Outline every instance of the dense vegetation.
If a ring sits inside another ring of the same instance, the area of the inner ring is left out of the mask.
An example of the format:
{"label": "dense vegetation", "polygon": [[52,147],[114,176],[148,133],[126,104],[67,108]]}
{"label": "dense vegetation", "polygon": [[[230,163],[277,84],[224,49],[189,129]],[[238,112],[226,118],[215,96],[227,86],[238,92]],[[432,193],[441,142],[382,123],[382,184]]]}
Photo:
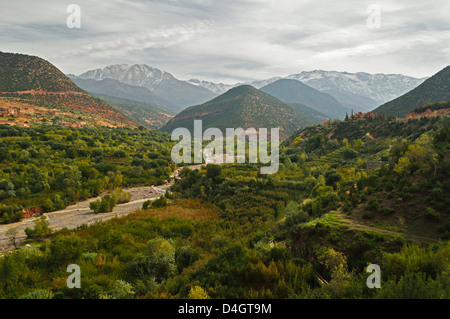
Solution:
{"label": "dense vegetation", "polygon": [[[145,209],[123,218],[49,234],[44,219],[35,223],[48,239],[35,250],[20,249],[0,260],[0,297],[21,298],[383,298],[450,298],[450,252],[449,178],[450,126],[449,119],[432,119],[414,120],[404,123],[379,118],[362,120],[351,120],[308,128],[293,135],[280,149],[280,171],[272,176],[260,176],[258,165],[208,165],[199,170],[183,169],[172,189],[157,205],[147,204]],[[369,289],[366,285],[367,274],[364,269],[370,264],[379,264],[382,271],[382,289]],[[67,265],[77,263],[82,270],[82,289],[70,289],[66,287]],[[114,143],[112,137],[131,139],[130,135],[138,139],[151,132],[107,130],[101,134],[109,136],[108,143]],[[127,157],[138,157],[130,150],[125,150]],[[369,168],[371,160],[377,161],[377,167]]]}
{"label": "dense vegetation", "polygon": [[155,131],[123,129],[93,128],[73,129],[46,125],[38,127],[28,128],[0,126],[0,222],[5,223],[16,221],[21,218],[22,209],[40,206],[47,212],[61,209],[74,202],[100,195],[103,191],[134,185],[155,185],[165,183],[175,166],[169,165],[171,160],[169,138],[166,134]]}

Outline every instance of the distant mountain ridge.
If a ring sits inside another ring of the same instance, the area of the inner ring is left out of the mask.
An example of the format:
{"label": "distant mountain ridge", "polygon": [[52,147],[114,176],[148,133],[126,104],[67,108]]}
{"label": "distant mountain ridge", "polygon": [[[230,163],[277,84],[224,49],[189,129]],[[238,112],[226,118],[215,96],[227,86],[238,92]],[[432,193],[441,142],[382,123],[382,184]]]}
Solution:
{"label": "distant mountain ridge", "polygon": [[203,104],[190,107],[179,113],[166,124],[161,130],[169,132],[176,128],[183,127],[193,131],[193,120],[198,119],[203,121],[203,129],[210,127],[216,127],[220,129],[224,132],[226,128],[242,128],[246,129],[251,127],[256,128],[280,128],[280,135],[286,137],[291,134],[296,130],[310,123],[302,115],[289,106],[270,95],[248,85],[244,85],[229,90],[225,93]]}
{"label": "distant mountain ridge", "polygon": [[420,85],[426,78],[417,78],[396,74],[371,74],[362,72],[354,73],[331,71],[316,70],[314,71],[306,71],[284,77],[275,77],[258,81],[253,81],[229,85],[197,80],[190,80],[198,85],[206,87],[217,93],[223,93],[230,88],[245,84],[249,84],[259,89],[281,79],[292,79],[297,80],[319,91],[330,94],[344,107],[365,112],[371,110],[380,105],[386,102],[396,98]]}
{"label": "distant mountain ridge", "polygon": [[416,88],[401,96],[389,102],[382,105],[373,111],[375,113],[383,113],[386,115],[394,115],[402,118],[412,111],[428,102],[434,103],[439,102],[450,102],[450,66],[448,66],[428,79]]}
{"label": "distant mountain ridge", "polygon": [[306,85],[299,81],[288,79],[280,79],[259,89],[262,91],[269,94],[286,103],[302,104],[322,113],[331,118],[344,119],[346,114],[350,113],[352,111],[343,107],[335,98],[328,94],[319,91]]}
{"label": "distant mountain ridge", "polygon": [[354,73],[331,71],[326,71],[316,70],[318,71],[304,72],[288,76],[287,78],[298,80],[318,90],[331,94],[343,105],[352,108],[364,107],[363,111],[367,111],[377,106],[395,98],[407,92],[421,84],[426,78],[419,79],[398,74],[371,74],[362,72]]}
{"label": "distant mountain ridge", "polygon": [[126,64],[116,64],[107,66],[101,69],[91,70],[79,75],[78,77],[85,80],[95,80],[99,81],[107,79],[112,79],[117,80],[123,83],[142,87],[146,88],[159,97],[183,109],[189,106],[205,102],[217,96],[218,95],[201,86],[184,81],[179,80],[169,73],[149,66],[144,64],[136,64],[132,65]]}

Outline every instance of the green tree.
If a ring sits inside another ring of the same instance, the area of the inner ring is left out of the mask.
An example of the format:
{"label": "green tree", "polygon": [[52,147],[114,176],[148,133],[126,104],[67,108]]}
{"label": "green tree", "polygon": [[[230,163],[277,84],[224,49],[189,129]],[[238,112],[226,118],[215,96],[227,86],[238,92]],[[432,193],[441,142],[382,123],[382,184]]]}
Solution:
{"label": "green tree", "polygon": [[52,233],[52,229],[49,228],[49,223],[46,216],[44,215],[43,215],[39,218],[34,220],[35,225],[34,229],[27,228],[26,227],[25,232],[28,238],[38,239],[42,239],[48,236]]}
{"label": "green tree", "polygon": [[192,286],[190,290],[188,296],[189,299],[211,299],[207,293],[202,287],[198,286]]}

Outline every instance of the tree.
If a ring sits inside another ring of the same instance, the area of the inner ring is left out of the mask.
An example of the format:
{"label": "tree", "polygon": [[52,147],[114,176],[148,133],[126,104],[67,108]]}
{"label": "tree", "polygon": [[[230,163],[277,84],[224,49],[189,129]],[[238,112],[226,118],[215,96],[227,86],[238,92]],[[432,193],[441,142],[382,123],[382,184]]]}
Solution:
{"label": "tree", "polygon": [[157,199],[152,202],[152,207],[158,208],[163,207],[165,207],[167,204],[167,200],[165,196],[163,195],[161,196]]}
{"label": "tree", "polygon": [[348,147],[344,149],[342,153],[345,159],[352,159],[357,157],[358,156],[358,152],[351,148],[348,148]]}
{"label": "tree", "polygon": [[52,240],[48,246],[50,252],[50,256],[49,260],[56,266],[60,266],[65,263],[75,263],[81,256],[83,252],[84,246],[84,241],[79,237],[75,235],[71,235],[65,236],[58,235],[54,240]]}
{"label": "tree", "polygon": [[35,228],[33,229],[27,228],[26,227],[25,232],[28,238],[38,239],[42,239],[48,236],[52,233],[52,231],[49,227],[49,223],[46,216],[42,215],[39,219],[35,219],[34,224],[35,222]]}
{"label": "tree", "polygon": [[17,228],[10,228],[6,233],[6,235],[9,239],[12,245],[17,249],[18,245],[17,239],[18,235],[19,232]]}
{"label": "tree", "polygon": [[202,287],[198,286],[195,286],[191,287],[188,297],[190,299],[211,299],[207,293]]}
{"label": "tree", "polygon": [[116,205],[117,204],[117,200],[114,194],[110,195],[111,194],[106,194],[102,199],[91,202],[89,206],[94,212],[96,214],[100,213],[111,212]]}
{"label": "tree", "polygon": [[100,295],[100,299],[132,299],[135,293],[131,284],[125,281],[121,280],[116,280],[112,291],[108,292],[110,293]]}
{"label": "tree", "polygon": [[221,175],[221,167],[218,165],[212,164],[208,164],[206,168],[206,176],[214,181],[218,181],[220,179]]}
{"label": "tree", "polygon": [[152,266],[156,280],[161,281],[165,280],[176,271],[175,260],[175,250],[172,240],[167,240],[159,237],[149,241],[148,246],[149,255],[147,256],[150,258]]}
{"label": "tree", "polygon": [[196,261],[200,258],[200,253],[194,249],[189,246],[183,246],[179,252],[176,257],[176,261],[178,269],[179,273],[180,272],[185,268],[190,266]]}

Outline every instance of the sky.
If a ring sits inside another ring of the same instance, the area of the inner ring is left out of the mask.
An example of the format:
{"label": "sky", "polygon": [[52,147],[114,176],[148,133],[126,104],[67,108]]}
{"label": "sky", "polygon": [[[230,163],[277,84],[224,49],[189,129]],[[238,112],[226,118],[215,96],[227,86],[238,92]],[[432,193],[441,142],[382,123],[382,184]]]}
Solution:
{"label": "sky", "polygon": [[[165,0],[109,0],[105,1],[17,0],[0,0],[0,51],[37,55],[52,63],[65,73],[80,74],[86,71],[117,63],[144,64],[166,71],[183,80],[196,79],[232,84],[238,82],[264,79],[315,70],[400,74],[418,77],[431,76],[450,64],[450,0],[411,1],[407,0],[341,0]],[[73,11],[66,12],[69,4],[77,4],[80,9],[80,28],[69,28],[66,21],[74,22]]]}

